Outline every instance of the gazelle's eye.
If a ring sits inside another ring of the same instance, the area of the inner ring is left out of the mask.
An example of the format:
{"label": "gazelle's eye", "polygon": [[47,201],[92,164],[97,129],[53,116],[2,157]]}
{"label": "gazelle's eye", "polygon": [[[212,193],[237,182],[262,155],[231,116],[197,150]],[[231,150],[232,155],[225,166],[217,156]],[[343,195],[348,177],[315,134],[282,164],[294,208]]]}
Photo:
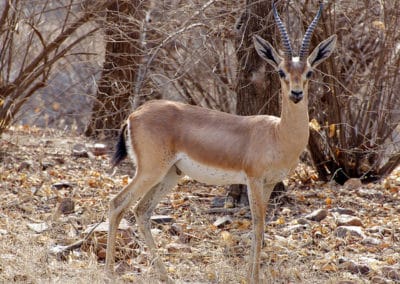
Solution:
{"label": "gazelle's eye", "polygon": [[306,74],[306,78],[309,79],[312,77],[313,73],[314,72],[310,70],[310,72],[309,70]]}
{"label": "gazelle's eye", "polygon": [[286,76],[283,70],[279,69],[278,72],[278,73],[281,78],[285,78]]}

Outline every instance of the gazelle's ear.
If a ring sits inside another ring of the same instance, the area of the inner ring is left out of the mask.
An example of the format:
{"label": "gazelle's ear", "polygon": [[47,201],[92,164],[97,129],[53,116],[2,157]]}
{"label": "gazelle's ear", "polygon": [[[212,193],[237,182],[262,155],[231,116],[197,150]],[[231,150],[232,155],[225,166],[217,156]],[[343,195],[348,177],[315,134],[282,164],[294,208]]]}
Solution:
{"label": "gazelle's ear", "polygon": [[269,42],[266,41],[260,37],[256,35],[254,37],[253,35],[253,40],[255,48],[260,57],[264,59],[265,60],[276,69],[277,69],[282,59],[276,51]]}
{"label": "gazelle's ear", "polygon": [[336,45],[337,37],[336,35],[333,35],[321,42],[313,51],[307,59],[311,67],[315,68],[317,66],[329,57],[332,53]]}

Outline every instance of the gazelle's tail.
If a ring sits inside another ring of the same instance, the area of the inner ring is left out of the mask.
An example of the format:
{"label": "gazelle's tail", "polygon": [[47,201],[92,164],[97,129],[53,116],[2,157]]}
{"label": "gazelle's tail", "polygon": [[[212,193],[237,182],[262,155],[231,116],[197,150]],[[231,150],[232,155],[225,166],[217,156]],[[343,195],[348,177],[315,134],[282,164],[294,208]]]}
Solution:
{"label": "gazelle's tail", "polygon": [[112,168],[113,168],[121,163],[127,156],[126,140],[125,136],[126,134],[126,130],[127,124],[124,124],[121,129],[119,135],[118,141],[116,145],[115,151],[111,161]]}

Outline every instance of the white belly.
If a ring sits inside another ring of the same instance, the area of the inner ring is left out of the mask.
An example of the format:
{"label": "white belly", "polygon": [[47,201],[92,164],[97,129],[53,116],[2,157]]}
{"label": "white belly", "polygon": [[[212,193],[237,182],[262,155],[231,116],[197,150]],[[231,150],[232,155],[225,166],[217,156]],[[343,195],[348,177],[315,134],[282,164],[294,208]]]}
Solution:
{"label": "white belly", "polygon": [[185,154],[180,154],[176,163],[176,165],[183,173],[200,182],[213,185],[218,185],[241,184],[246,184],[246,178],[244,173],[240,171],[229,171],[205,165],[193,160]]}

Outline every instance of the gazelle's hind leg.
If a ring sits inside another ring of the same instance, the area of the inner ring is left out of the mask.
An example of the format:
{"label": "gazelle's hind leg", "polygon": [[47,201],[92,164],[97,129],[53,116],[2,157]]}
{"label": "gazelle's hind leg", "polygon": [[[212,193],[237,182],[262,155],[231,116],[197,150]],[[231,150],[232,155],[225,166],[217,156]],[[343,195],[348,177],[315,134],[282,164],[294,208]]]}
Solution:
{"label": "gazelle's hind leg", "polygon": [[109,227],[107,243],[106,258],[106,270],[113,273],[113,269],[115,260],[115,249],[116,233],[120,222],[125,211],[142,197],[147,195],[148,192],[153,190],[153,187],[161,181],[165,174],[159,172],[163,169],[156,169],[153,171],[153,175],[149,174],[145,175],[141,173],[140,169],[138,167],[139,173],[138,171],[132,181],[110,201],[109,216]]}
{"label": "gazelle's hind leg", "polygon": [[166,269],[162,261],[158,255],[156,245],[151,232],[151,225],[150,218],[152,213],[157,205],[160,201],[177,183],[179,179],[181,174],[180,170],[173,166],[169,171],[162,181],[156,185],[150,190],[146,194],[138,203],[134,209],[134,213],[135,215],[138,228],[144,240],[150,251],[151,256],[154,260],[156,266],[160,275],[161,279],[168,282],[172,282],[172,280],[168,278]]}

